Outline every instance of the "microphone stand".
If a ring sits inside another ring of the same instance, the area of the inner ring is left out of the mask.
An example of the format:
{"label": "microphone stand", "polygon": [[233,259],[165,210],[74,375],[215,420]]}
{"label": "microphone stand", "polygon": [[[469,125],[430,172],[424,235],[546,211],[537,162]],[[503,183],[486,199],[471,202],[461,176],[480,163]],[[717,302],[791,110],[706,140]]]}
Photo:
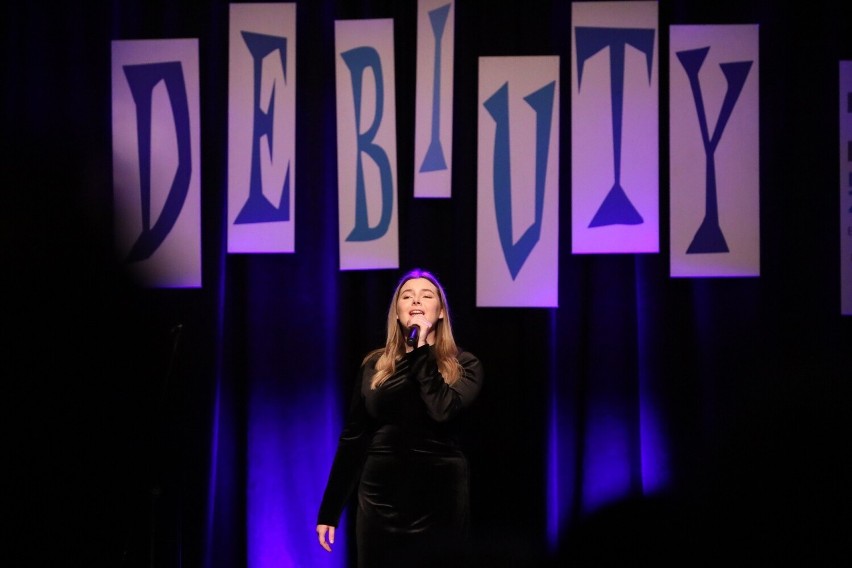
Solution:
{"label": "microphone stand", "polygon": [[[171,343],[171,350],[167,367],[163,380],[161,390],[150,416],[149,432],[151,441],[151,445],[148,451],[148,472],[150,485],[148,491],[150,500],[149,521],[149,539],[148,564],[150,568],[155,568],[156,562],[158,526],[157,519],[160,498],[164,492],[160,482],[162,475],[161,469],[162,447],[164,443],[163,430],[165,426],[165,413],[169,390],[170,382],[177,357],[183,324],[178,323],[170,329]],[[126,543],[121,565],[126,565],[129,543]]]}
{"label": "microphone stand", "polygon": [[[159,411],[158,414],[162,417],[165,412],[169,389],[169,385],[174,367],[183,326],[179,323],[170,329],[172,340],[172,348],[166,373],[164,378],[158,406]],[[155,568],[156,550],[157,522],[157,511],[160,498],[163,492],[161,485],[154,480],[150,489],[151,501],[150,536],[149,563],[150,568]],[[164,441],[162,438],[154,449],[152,447],[152,456],[157,447],[162,451]],[[160,427],[164,426],[165,420],[160,420]],[[157,467],[157,473],[162,476],[160,471],[161,467]],[[160,460],[157,460],[157,466],[161,466]]]}

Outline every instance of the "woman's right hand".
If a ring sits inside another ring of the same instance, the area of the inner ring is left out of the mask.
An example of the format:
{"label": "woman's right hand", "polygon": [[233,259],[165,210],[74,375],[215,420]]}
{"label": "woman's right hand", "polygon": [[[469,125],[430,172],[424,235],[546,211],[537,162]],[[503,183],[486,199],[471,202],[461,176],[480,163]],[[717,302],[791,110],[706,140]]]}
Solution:
{"label": "woman's right hand", "polygon": [[[328,552],[332,550],[330,545],[334,543],[335,533],[335,527],[327,525],[319,524],[316,528],[319,540],[319,544]],[[326,541],[326,535],[328,538]]]}

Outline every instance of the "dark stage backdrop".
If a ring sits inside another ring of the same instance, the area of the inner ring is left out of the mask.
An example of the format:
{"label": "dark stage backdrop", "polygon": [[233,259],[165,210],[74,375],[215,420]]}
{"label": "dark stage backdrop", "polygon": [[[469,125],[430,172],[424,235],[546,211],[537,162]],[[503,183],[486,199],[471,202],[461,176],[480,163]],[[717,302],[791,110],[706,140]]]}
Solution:
{"label": "dark stage backdrop", "polygon": [[[560,55],[562,86],[570,85],[570,2],[457,2],[453,197],[449,201],[412,199],[416,1],[298,1],[296,254],[225,255],[228,3],[224,2],[6,2],[3,11],[3,368],[11,482],[7,487],[11,566],[243,566],[255,546],[268,546],[303,566],[315,545],[314,516],[351,383],[363,353],[383,342],[384,318],[394,283],[404,268],[425,267],[445,282],[460,343],[481,358],[488,374],[485,388],[465,427],[472,467],[474,545],[469,566],[538,566],[597,560],[674,559],[687,566],[744,555],[755,560],[798,559],[822,566],[849,554],[852,319],[839,316],[837,60],[852,58],[851,20],[837,2],[660,2],[661,250],[657,255],[570,255],[570,89],[561,89],[559,309],[475,308],[476,124],[477,57],[498,55]],[[761,277],[732,279],[670,279],[668,273],[667,25],[757,23],[760,27]],[[200,38],[203,288],[195,290],[140,290],[112,254],[110,43],[111,39]],[[339,272],[337,244],[333,21],[351,18],[393,18],[397,65],[400,270]],[[277,479],[281,488],[269,501],[298,494],[301,502],[286,505],[289,517],[269,525],[246,504],[253,487]]]}

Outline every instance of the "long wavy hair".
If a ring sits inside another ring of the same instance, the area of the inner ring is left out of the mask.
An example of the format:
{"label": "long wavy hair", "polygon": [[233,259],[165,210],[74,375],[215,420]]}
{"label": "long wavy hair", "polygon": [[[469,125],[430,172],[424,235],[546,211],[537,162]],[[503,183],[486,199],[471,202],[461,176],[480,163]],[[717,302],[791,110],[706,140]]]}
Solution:
{"label": "long wavy hair", "polygon": [[397,285],[388,309],[386,343],[384,347],[371,351],[364,359],[364,363],[378,356],[375,365],[376,372],[371,380],[371,388],[375,389],[394,374],[397,364],[406,353],[405,332],[403,325],[399,320],[397,308],[399,296],[404,285],[407,281],[418,278],[424,278],[433,284],[437,290],[443,317],[434,324],[435,343],[433,347],[439,370],[446,383],[452,385],[461,377],[463,370],[457,358],[459,350],[453,335],[449,309],[444,289],[434,275],[422,269],[413,269],[402,276]]}

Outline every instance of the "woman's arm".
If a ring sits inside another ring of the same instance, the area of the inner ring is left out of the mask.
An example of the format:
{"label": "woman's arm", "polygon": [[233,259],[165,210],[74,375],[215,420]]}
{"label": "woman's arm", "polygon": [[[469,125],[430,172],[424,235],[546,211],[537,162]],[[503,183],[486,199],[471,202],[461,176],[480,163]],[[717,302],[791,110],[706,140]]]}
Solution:
{"label": "woman's arm", "polygon": [[431,418],[439,423],[450,420],[475,400],[481,390],[484,377],[483,369],[480,360],[469,352],[462,352],[457,356],[463,370],[460,378],[451,386],[446,383],[439,371],[433,348],[428,346],[423,346],[409,353],[410,375],[418,383],[421,397]]}
{"label": "woman's arm", "polygon": [[320,526],[335,527],[342,512],[357,484],[370,436],[369,427],[369,419],[361,390],[365,369],[362,367],[352,393],[345,425],[339,438],[338,444],[318,514],[317,522],[319,531]]}

